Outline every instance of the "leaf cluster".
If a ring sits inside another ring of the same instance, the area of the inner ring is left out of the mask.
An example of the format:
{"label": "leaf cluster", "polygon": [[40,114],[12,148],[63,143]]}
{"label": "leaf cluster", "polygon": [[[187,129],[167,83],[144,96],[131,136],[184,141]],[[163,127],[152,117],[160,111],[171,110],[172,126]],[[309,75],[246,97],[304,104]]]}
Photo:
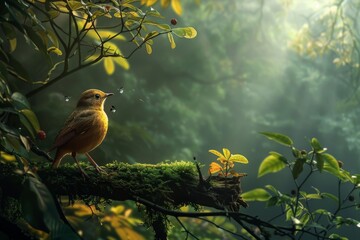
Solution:
{"label": "leaf cluster", "polygon": [[[293,157],[292,161],[278,152],[272,152],[261,162],[258,172],[258,178],[271,173],[277,173],[287,167],[291,174],[294,187],[290,194],[284,193],[272,185],[266,185],[265,188],[258,188],[245,192],[240,196],[246,201],[264,201],[267,207],[275,207],[280,209],[280,214],[272,218],[269,222],[276,222],[276,220],[282,219],[295,229],[294,235],[301,237],[306,236],[316,236],[321,238],[340,239],[348,239],[339,235],[337,229],[345,225],[349,226],[360,227],[360,221],[345,216],[344,210],[349,209],[358,210],[359,203],[355,201],[354,194],[358,192],[359,184],[359,175],[351,173],[342,168],[342,162],[338,160],[330,154],[325,152],[328,150],[322,146],[316,138],[312,138],[309,144],[311,149],[309,151],[297,149],[294,145],[292,139],[287,136],[278,133],[268,132],[262,132],[262,134],[271,140],[288,147]],[[313,186],[311,190],[306,189],[306,184],[314,174],[322,174],[325,172],[336,178],[338,182],[337,191],[331,192],[324,192]],[[315,201],[324,201],[328,198],[334,206],[326,209],[325,205],[321,208],[312,207],[312,204],[316,205]],[[349,191],[345,185],[351,185]]]}

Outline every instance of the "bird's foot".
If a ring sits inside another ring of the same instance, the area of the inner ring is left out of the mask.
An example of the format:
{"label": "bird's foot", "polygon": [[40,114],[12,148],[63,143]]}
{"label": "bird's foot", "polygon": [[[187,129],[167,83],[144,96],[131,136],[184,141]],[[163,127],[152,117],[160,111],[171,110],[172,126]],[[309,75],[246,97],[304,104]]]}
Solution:
{"label": "bird's foot", "polygon": [[105,171],[107,170],[105,170],[99,166],[97,165],[96,164],[95,168],[98,173],[107,175],[109,174]]}

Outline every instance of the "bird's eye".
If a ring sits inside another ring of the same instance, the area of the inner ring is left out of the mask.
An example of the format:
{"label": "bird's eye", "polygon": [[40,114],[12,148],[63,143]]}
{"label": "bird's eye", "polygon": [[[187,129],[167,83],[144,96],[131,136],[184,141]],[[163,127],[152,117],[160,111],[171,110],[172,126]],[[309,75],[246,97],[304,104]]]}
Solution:
{"label": "bird's eye", "polygon": [[99,94],[95,94],[95,98],[98,99],[100,99],[100,95]]}

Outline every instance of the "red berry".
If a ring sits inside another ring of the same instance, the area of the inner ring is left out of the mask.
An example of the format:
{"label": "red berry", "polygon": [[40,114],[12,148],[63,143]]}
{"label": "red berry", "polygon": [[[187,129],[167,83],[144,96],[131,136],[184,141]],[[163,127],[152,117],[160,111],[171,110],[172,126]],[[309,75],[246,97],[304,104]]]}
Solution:
{"label": "red berry", "polygon": [[46,138],[46,134],[45,131],[41,130],[37,133],[37,135],[40,140],[44,140]]}
{"label": "red berry", "polygon": [[178,24],[177,23],[177,19],[173,18],[171,20],[171,24],[174,25]]}

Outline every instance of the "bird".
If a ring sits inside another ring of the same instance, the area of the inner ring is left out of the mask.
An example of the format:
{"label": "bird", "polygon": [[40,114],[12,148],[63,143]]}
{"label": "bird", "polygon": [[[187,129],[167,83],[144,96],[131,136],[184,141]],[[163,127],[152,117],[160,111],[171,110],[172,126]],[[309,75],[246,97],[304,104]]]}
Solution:
{"label": "bird", "polygon": [[106,93],[97,89],[88,89],[82,93],[78,101],[75,109],[68,117],[55,139],[55,141],[50,151],[56,149],[54,160],[52,164],[52,168],[58,168],[64,156],[71,154],[83,176],[87,176],[81,167],[76,157],[77,154],[85,154],[90,162],[98,172],[103,172],[103,171],[89,154],[89,152],[93,150],[102,143],[107,133],[108,127],[108,118],[106,113],[104,110],[104,104],[107,98],[108,97],[113,95],[113,93]]}

